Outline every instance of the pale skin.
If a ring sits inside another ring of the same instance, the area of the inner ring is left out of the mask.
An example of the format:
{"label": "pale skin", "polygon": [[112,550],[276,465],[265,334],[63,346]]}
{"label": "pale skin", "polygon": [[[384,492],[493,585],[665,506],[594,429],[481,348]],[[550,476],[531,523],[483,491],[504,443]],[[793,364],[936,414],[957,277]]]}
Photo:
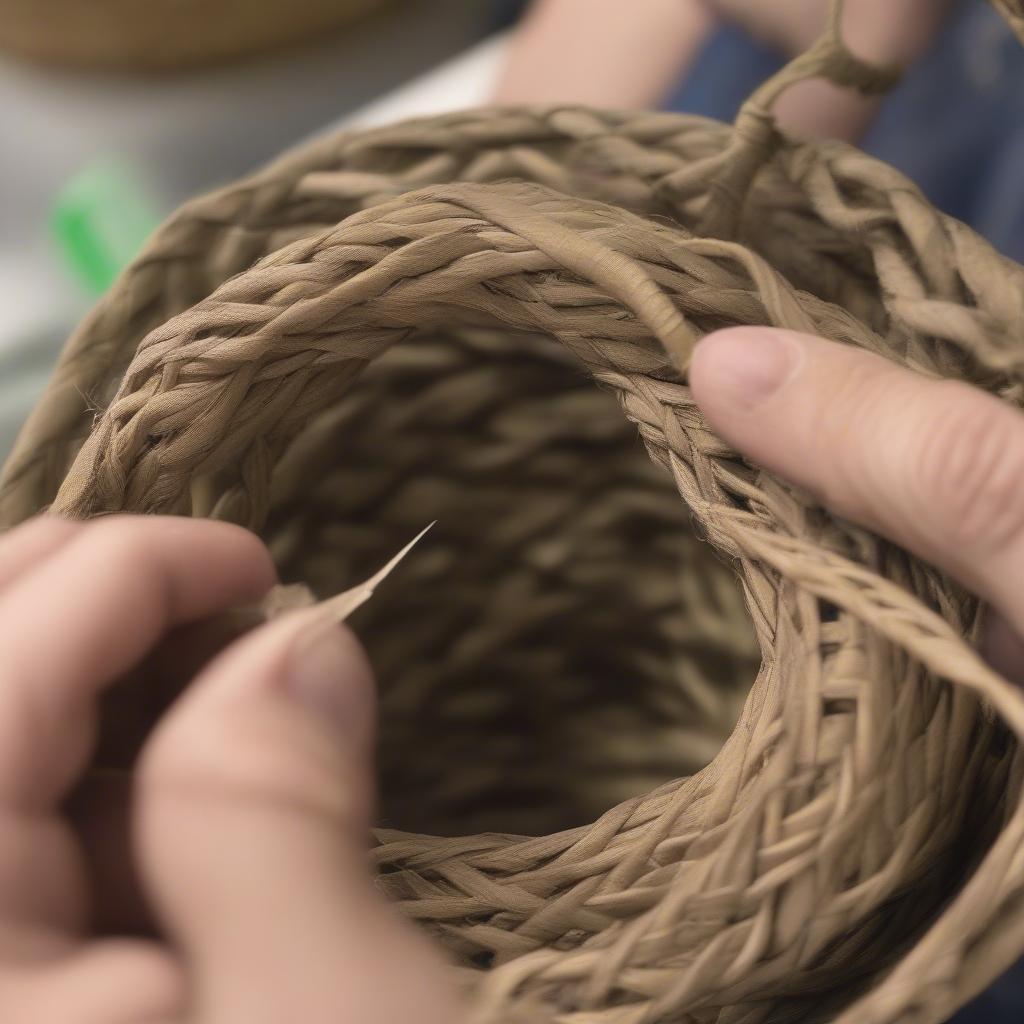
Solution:
{"label": "pale skin", "polygon": [[[198,674],[147,739],[131,790],[81,785],[95,739],[99,696],[170,633],[188,642],[182,626],[259,599],[276,581],[270,557],[257,538],[238,528],[206,521],[120,517],[82,525],[44,516],[0,537],[0,1022],[12,1024],[455,1024],[466,1015],[440,954],[383,900],[374,887],[366,855],[373,804],[371,760],[375,711],[372,672],[354,634],[305,612],[283,618],[236,642]],[[1024,415],[967,385],[931,381],[868,354],[810,337],[763,328],[737,328],[712,334],[698,345],[689,376],[694,396],[715,431],[750,459],[805,488],[841,515],[871,528],[955,575],[985,601],[992,613],[983,653],[1009,678],[1024,680]]]}
{"label": "pale skin", "polygon": [[[65,802],[88,761],[100,693],[173,627],[260,597],[275,581],[268,554],[255,536],[214,522],[124,517],[86,525],[41,518],[0,537],[0,944],[0,1019],[9,1024],[277,1024],[298,1019],[309,1024],[453,1024],[464,1012],[439,955],[375,893],[365,857],[372,803],[373,683],[366,659],[352,634],[303,612],[266,626],[238,641],[204,670],[159,724],[144,749],[127,813],[131,827],[114,882],[102,863],[116,846]],[[1024,680],[1024,415],[967,385],[931,381],[865,353],[807,336],[761,328],[735,328],[709,336],[697,348],[690,375],[693,393],[715,431],[752,459],[811,491],[836,512],[876,530],[953,574],[988,602],[994,616],[984,652],[1009,677]],[[142,900],[129,917],[143,925],[120,938],[106,933],[104,902]]]}
{"label": "pale skin", "polygon": [[[637,0],[535,0],[515,34],[494,95],[499,104],[581,103],[599,107],[634,109],[657,106],[681,79],[717,25],[727,19],[790,57],[809,48],[825,26],[829,0]],[[952,0],[847,0],[843,21],[843,38],[858,57],[878,64],[909,66],[925,52],[950,9]],[[858,140],[878,110],[879,98],[865,98],[822,81],[806,81],[791,88],[780,99],[774,111],[782,127],[802,137]]]}
{"label": "pale skin", "polygon": [[[130,836],[111,836],[89,819],[104,801],[69,802],[93,747],[99,695],[171,629],[261,597],[276,580],[269,555],[257,538],[238,528],[199,520],[118,517],[84,525],[43,517],[0,537],[0,1019],[7,1024],[226,1024],[455,1022],[461,1011],[440,957],[375,891],[366,863],[372,801],[373,681],[365,656],[351,633],[303,612],[276,622],[237,642],[202,672],[153,732],[143,752],[129,802]],[[138,922],[127,935],[107,934],[110,916]]]}

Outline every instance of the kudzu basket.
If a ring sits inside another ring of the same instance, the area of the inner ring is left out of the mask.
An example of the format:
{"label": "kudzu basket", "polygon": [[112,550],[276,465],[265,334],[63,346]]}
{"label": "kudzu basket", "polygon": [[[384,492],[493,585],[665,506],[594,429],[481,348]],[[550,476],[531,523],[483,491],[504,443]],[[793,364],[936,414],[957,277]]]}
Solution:
{"label": "kudzu basket", "polygon": [[1024,270],[935,208],[898,172],[844,144],[799,144],[778,134],[768,111],[781,88],[813,74],[867,90],[884,88],[888,75],[857,63],[833,32],[753,96],[732,128],[696,117],[565,108],[472,111],[318,140],[246,180],[188,203],[167,223],[75,334],[3,474],[0,516],[10,526],[47,507],[74,518],[121,511],[225,517],[266,537],[284,576],[329,596],[368,575],[432,519],[438,522],[357,622],[382,680],[382,807],[374,855],[383,889],[442,944],[462,970],[478,1021],[574,1024],[940,1023],[1024,951],[1024,697],[973,653],[980,608],[956,583],[740,458],[707,428],[686,387],[687,358],[700,335],[728,324],[775,324],[858,346],[930,375],[967,381],[1017,406],[1024,404]]}

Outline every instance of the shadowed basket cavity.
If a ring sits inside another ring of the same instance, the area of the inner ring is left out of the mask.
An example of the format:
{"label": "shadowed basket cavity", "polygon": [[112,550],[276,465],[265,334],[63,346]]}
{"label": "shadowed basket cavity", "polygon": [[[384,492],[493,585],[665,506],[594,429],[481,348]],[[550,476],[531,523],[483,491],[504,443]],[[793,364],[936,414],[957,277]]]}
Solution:
{"label": "shadowed basket cavity", "polygon": [[360,620],[382,677],[384,818],[374,855],[385,891],[444,944],[463,970],[478,1020],[595,1024],[942,1021],[1024,948],[1024,815],[1020,795],[1024,699],[972,653],[979,609],[953,582],[740,459],[707,429],[684,381],[689,352],[702,334],[728,324],[777,324],[857,345],[930,375],[970,381],[1018,406],[1024,397],[1024,272],[930,204],[898,173],[844,145],[797,145],[770,134],[739,196],[722,193],[723,160],[738,144],[727,127],[685,116],[552,109],[464,113],[321,140],[178,212],[77,332],[4,473],[0,513],[9,525],[46,506],[78,518],[122,510],[220,516],[250,525],[268,539],[286,578],[306,580],[323,596],[356,580],[434,517],[440,522]]}

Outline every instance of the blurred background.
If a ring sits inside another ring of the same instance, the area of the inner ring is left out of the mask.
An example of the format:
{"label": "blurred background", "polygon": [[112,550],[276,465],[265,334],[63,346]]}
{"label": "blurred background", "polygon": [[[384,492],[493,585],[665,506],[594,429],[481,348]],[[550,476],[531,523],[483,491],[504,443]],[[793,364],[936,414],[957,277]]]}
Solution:
{"label": "blurred background", "polygon": [[[752,88],[814,39],[824,22],[827,0],[633,0],[395,0],[149,0],[0,0],[0,460],[5,456],[65,337],[154,226],[189,196],[239,177],[311,135],[346,125],[381,124],[417,114],[489,103],[580,102],[609,107],[665,107],[729,120]],[[1010,256],[1024,255],[1024,52],[985,0],[848,0],[846,34],[865,57],[907,65],[909,74],[884,103],[868,103],[815,82],[785,98],[781,115],[785,126],[807,135],[845,137],[903,169],[945,210],[971,223]]]}
{"label": "blurred background", "polygon": [[[0,462],[43,382],[62,341],[151,229],[188,197],[245,174],[301,140],[352,118],[379,121],[441,106],[479,103],[487,97],[486,69],[468,55],[496,28],[497,9],[462,0],[292,0],[287,4],[240,0],[153,0],[144,4],[111,0],[0,0]],[[220,9],[225,27],[262,10],[261,30],[246,38],[217,39],[207,20]],[[375,102],[421,77],[412,90],[375,110]],[[438,85],[431,85],[430,73],[456,59],[456,67]],[[105,32],[83,30],[103,11]]]}
{"label": "blurred background", "polygon": [[[239,177],[309,136],[346,126],[380,124],[423,113],[497,103],[580,102],[609,107],[661,107],[728,119],[756,85],[812,41],[824,24],[827,0],[533,0],[182,0],[0,0],[0,463],[40,389],[64,339],[157,223],[189,196]],[[798,135],[847,138],[910,174],[938,206],[973,225],[1006,254],[1024,261],[1024,51],[985,0],[848,0],[844,27],[849,44],[863,57],[908,68],[902,83],[883,101],[865,101],[814,82],[798,88],[779,106],[782,123]],[[1024,1019],[1024,972],[1017,970],[956,1019],[959,1024],[995,1024]]]}

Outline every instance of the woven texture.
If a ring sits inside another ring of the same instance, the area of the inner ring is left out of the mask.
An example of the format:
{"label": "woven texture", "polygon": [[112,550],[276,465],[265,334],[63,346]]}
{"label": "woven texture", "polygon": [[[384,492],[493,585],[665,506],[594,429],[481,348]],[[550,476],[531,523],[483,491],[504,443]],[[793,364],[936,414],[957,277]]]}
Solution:
{"label": "woven texture", "polygon": [[897,172],[843,144],[800,145],[778,135],[767,111],[790,82],[817,73],[865,90],[883,89],[893,76],[858,64],[831,34],[749,101],[734,128],[687,116],[566,109],[475,111],[323,139],[242,182],[191,202],[166,224],[69,342],[49,389],[24,430],[0,484],[0,522],[10,526],[45,507],[78,518],[124,510],[226,517],[262,532],[288,581],[306,581],[323,597],[361,579],[434,518],[433,529],[356,621],[381,674],[383,811],[374,855],[383,889],[452,953],[479,1021],[578,1024],[940,1023],[1024,950],[1024,697],[974,654],[978,604],[947,578],[738,457],[707,429],[684,381],[696,339],[726,324],[777,324],[859,346],[933,377],[960,379],[1024,406],[1024,270],[933,207]]}
{"label": "woven texture", "polygon": [[286,4],[271,0],[48,0],[0,0],[0,48],[32,59],[60,65],[157,72],[240,57],[277,49],[313,38],[320,33],[338,29],[380,5],[384,0],[291,0]]}

